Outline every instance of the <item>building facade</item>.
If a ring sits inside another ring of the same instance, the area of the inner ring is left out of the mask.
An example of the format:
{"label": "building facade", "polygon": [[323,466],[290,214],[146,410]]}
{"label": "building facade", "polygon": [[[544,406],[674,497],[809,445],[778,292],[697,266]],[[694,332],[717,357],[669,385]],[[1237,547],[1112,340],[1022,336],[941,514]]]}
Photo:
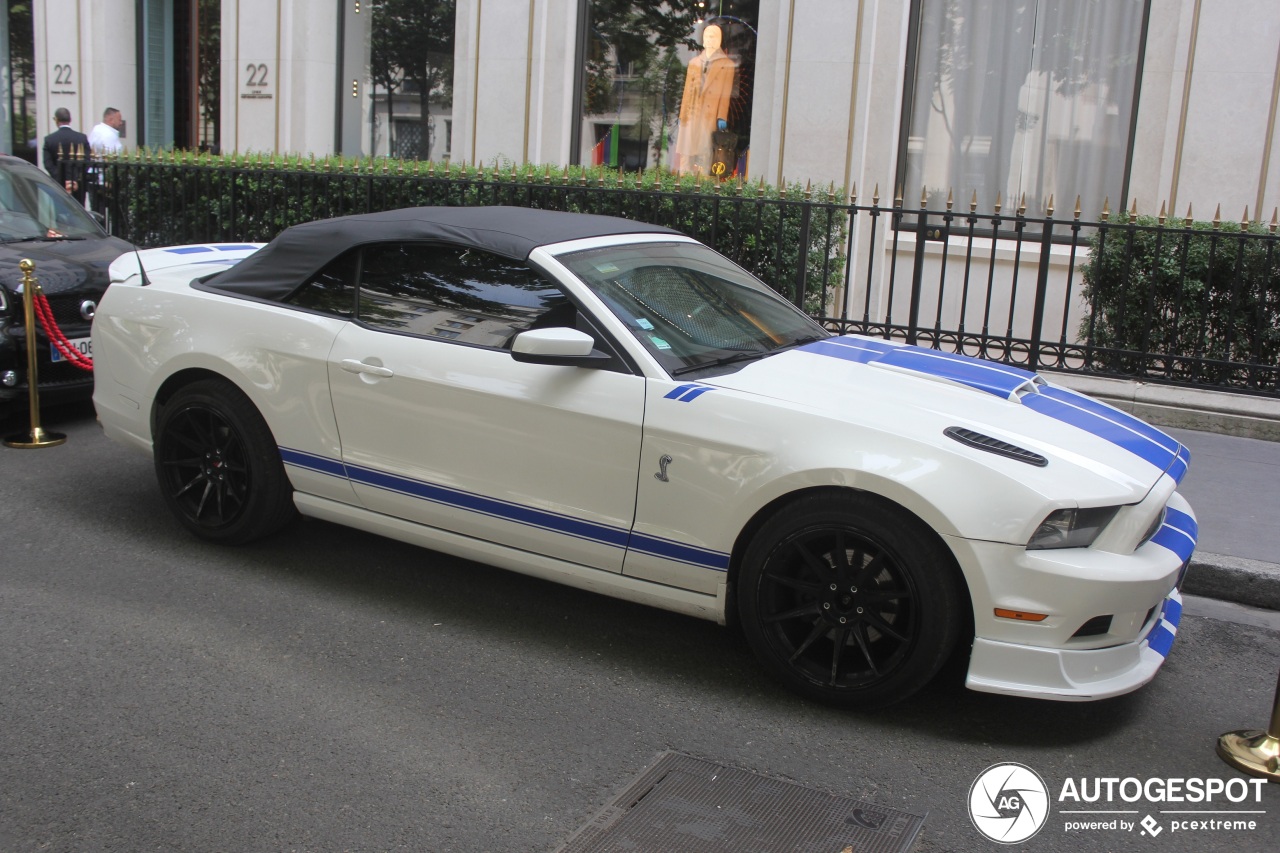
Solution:
{"label": "building facade", "polygon": [[[1141,212],[1211,218],[1220,203],[1223,219],[1269,219],[1280,198],[1276,117],[1280,86],[1280,5],[1264,0],[670,0],[276,0],[44,0],[32,6],[33,81],[22,97],[10,72],[7,123],[29,108],[37,137],[53,131],[52,111],[65,105],[86,132],[108,105],[124,111],[126,146],[397,156],[467,163],[609,164],[858,189],[859,198],[920,200],[1012,208],[1025,197],[1028,213],[1039,215],[1053,199],[1060,216],[1070,214],[1078,194],[1087,217],[1136,202]],[[29,129],[3,135],[14,151]]]}

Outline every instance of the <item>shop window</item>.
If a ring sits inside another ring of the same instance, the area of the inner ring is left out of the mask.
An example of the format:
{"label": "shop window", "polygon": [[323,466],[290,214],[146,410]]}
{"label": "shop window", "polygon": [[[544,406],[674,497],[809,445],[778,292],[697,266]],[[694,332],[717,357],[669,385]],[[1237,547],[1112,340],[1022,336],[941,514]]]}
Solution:
{"label": "shop window", "polygon": [[663,4],[590,0],[584,4],[578,98],[580,104],[575,162],[585,165],[604,165],[629,169],[660,168],[685,173],[746,178],[749,167],[751,111],[758,21],[759,0],[673,0]]}
{"label": "shop window", "polygon": [[913,0],[912,34],[898,179],[905,200],[916,200],[924,193],[930,210],[942,210],[949,191],[964,209],[976,191],[979,213],[990,213],[999,194],[1005,213],[1014,211],[1025,194],[1028,216],[1041,216],[1052,195],[1058,210],[1071,209],[1078,194],[1084,210],[1099,211],[1108,195],[1116,205],[1126,192],[1148,8],[1146,0],[1109,0],[1105,3],[1070,0],[1034,0],[1013,4],[998,0]]}

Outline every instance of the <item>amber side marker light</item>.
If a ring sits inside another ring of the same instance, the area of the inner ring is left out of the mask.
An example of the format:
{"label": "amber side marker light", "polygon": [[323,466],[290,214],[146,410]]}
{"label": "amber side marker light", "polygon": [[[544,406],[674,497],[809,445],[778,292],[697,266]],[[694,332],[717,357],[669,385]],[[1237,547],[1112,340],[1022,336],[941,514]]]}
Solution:
{"label": "amber side marker light", "polygon": [[1033,622],[1039,622],[1047,619],[1047,614],[1043,614],[1011,610],[999,608],[995,608],[994,613],[996,617]]}

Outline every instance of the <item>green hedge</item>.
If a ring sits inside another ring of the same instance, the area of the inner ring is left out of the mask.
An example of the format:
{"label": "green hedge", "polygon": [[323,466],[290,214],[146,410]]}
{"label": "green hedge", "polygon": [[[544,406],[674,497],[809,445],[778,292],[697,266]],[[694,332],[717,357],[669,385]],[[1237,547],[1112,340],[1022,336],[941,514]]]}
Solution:
{"label": "green hedge", "polygon": [[[249,155],[210,156],[189,153],[144,152],[105,162],[109,218],[112,231],[142,247],[214,241],[265,241],[292,224],[336,216],[416,206],[509,205],[618,216],[670,227],[710,244],[816,315],[842,271],[846,217],[834,189],[811,195],[804,186],[712,181],[654,170],[631,174],[604,167],[544,167],[498,163],[473,167],[398,160]],[[802,259],[804,264],[804,296],[797,300]]]}
{"label": "green hedge", "polygon": [[1280,239],[1265,226],[1216,225],[1197,221],[1186,227],[1166,227],[1151,217],[1138,217],[1133,223],[1104,223],[1091,238],[1091,257],[1083,271],[1083,294],[1092,310],[1082,324],[1081,336],[1095,347],[1095,367],[1135,375],[1152,375],[1185,381],[1260,384],[1248,366],[1227,366],[1225,362],[1246,363],[1273,368],[1280,362]]}

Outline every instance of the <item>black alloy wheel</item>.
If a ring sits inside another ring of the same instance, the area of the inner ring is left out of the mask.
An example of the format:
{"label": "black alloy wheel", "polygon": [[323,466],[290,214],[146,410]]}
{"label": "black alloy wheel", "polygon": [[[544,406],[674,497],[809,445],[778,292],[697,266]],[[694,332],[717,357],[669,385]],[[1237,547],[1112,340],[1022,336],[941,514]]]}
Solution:
{"label": "black alloy wheel", "polygon": [[743,565],[739,595],[740,616],[748,640],[763,663],[792,688],[809,697],[839,706],[872,709],[900,701],[928,683],[954,647],[966,598],[961,592],[955,562],[936,536],[915,517],[887,502],[861,492],[813,495],[787,507],[762,527],[749,546]]}
{"label": "black alloy wheel", "polygon": [[258,411],[243,393],[227,382],[205,379],[177,391],[159,413],[154,445],[155,470],[166,501],[179,522],[204,539],[238,545],[266,535],[286,524],[295,514],[289,485],[274,439]]}

